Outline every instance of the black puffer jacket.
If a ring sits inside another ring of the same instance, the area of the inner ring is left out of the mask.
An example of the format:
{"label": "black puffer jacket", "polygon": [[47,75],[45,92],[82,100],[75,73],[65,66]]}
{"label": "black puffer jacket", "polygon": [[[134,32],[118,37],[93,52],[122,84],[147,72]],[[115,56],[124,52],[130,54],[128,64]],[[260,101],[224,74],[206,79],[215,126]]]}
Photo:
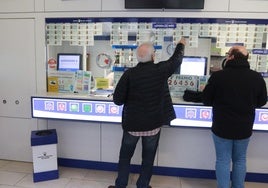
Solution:
{"label": "black puffer jacket", "polygon": [[255,108],[259,108],[266,104],[267,100],[267,93],[265,81],[260,74],[250,69],[248,62],[236,62],[232,60],[227,62],[225,68],[222,70],[212,74],[203,92],[203,101],[205,105],[213,106],[213,118],[212,129],[213,133],[220,137],[230,139],[242,139],[250,137],[252,134],[252,129],[255,117]]}
{"label": "black puffer jacket", "polygon": [[128,69],[122,76],[115,89],[113,97],[114,103],[118,105],[123,105],[122,124],[123,129],[127,131],[148,131],[160,127],[165,124],[169,124],[171,120],[175,118],[175,113],[173,108],[168,86],[167,80],[178,68],[181,64],[184,52],[184,44],[178,44],[173,55],[166,61],[160,62],[156,64],[153,62],[140,63],[135,67]]}

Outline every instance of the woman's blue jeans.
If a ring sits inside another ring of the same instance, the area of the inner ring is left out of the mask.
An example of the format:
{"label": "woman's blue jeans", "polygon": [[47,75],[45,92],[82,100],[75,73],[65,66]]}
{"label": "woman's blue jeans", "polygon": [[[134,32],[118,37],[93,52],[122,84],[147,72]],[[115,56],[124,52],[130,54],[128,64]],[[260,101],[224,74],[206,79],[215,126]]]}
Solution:
{"label": "woman's blue jeans", "polygon": [[[226,139],[219,137],[214,134],[213,133],[213,138],[215,147],[216,155],[216,163],[215,167],[216,169],[217,187],[220,188],[230,188],[230,174],[232,180],[231,187],[234,188],[244,188],[244,184],[246,173],[246,157],[248,145],[250,139],[249,138],[245,139],[235,140],[230,139]],[[232,163],[232,174],[230,173],[231,161]]]}
{"label": "woman's blue jeans", "polygon": [[[148,188],[151,178],[152,174],[152,170],[160,136],[160,130],[159,133],[153,136],[142,136],[142,161],[140,174],[138,179],[136,183],[137,187],[138,188]],[[124,131],[121,146],[118,167],[118,176],[115,183],[116,188],[126,188],[128,181],[130,171],[130,167],[131,159],[134,153],[136,146],[137,143],[140,137],[138,136],[133,136],[126,131]]]}

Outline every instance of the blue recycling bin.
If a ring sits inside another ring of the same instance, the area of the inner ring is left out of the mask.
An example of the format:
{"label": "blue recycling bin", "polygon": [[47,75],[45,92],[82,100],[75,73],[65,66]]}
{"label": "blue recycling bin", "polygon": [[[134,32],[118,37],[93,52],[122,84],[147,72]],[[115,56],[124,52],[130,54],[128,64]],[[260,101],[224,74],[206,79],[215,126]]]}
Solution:
{"label": "blue recycling bin", "polygon": [[33,182],[37,182],[55,179],[59,178],[58,164],[57,161],[57,145],[58,141],[57,136],[56,129],[50,129],[46,130],[42,130],[32,131],[31,134],[31,144],[33,156]]}

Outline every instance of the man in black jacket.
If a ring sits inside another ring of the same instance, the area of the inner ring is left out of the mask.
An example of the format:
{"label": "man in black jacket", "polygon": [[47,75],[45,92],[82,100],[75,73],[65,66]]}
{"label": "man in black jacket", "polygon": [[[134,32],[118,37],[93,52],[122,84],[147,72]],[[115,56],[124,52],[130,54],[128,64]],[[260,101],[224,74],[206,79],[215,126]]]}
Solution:
{"label": "man in black jacket", "polygon": [[115,89],[113,97],[114,103],[118,105],[123,105],[122,120],[123,135],[119,158],[118,171],[118,175],[114,186],[109,186],[109,188],[126,188],[130,171],[130,162],[135,150],[138,141],[141,136],[142,140],[142,162],[140,175],[136,183],[137,188],[149,188],[149,185],[152,174],[152,170],[160,135],[160,127],[164,125],[169,124],[171,120],[175,119],[175,114],[169,92],[167,81],[170,76],[176,71],[181,64],[184,53],[185,40],[183,37],[177,45],[173,55],[166,61],[154,63],[155,54],[153,45],[150,43],[141,44],[137,49],[137,54],[138,66],[128,69],[122,76]]}
{"label": "man in black jacket", "polygon": [[216,174],[218,186],[220,188],[230,188],[230,164],[232,159],[232,188],[244,188],[244,184],[246,172],[246,156],[249,139],[252,134],[252,130],[255,117],[255,108],[259,108],[266,104],[267,100],[267,93],[265,81],[260,74],[250,69],[248,58],[248,52],[244,46],[233,46],[227,54],[226,63],[223,70],[213,73],[209,79],[207,84],[203,92],[203,101],[205,105],[213,106],[213,114],[212,127],[213,137],[216,153]]}

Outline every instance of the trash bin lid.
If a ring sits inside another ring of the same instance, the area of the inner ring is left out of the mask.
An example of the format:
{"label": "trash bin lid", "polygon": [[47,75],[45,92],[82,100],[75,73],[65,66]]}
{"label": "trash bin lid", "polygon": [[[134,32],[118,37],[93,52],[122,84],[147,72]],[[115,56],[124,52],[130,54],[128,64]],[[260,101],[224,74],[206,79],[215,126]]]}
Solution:
{"label": "trash bin lid", "polygon": [[44,145],[50,144],[54,144],[58,143],[56,129],[50,129],[46,130],[40,130],[32,131],[31,134],[31,146]]}

